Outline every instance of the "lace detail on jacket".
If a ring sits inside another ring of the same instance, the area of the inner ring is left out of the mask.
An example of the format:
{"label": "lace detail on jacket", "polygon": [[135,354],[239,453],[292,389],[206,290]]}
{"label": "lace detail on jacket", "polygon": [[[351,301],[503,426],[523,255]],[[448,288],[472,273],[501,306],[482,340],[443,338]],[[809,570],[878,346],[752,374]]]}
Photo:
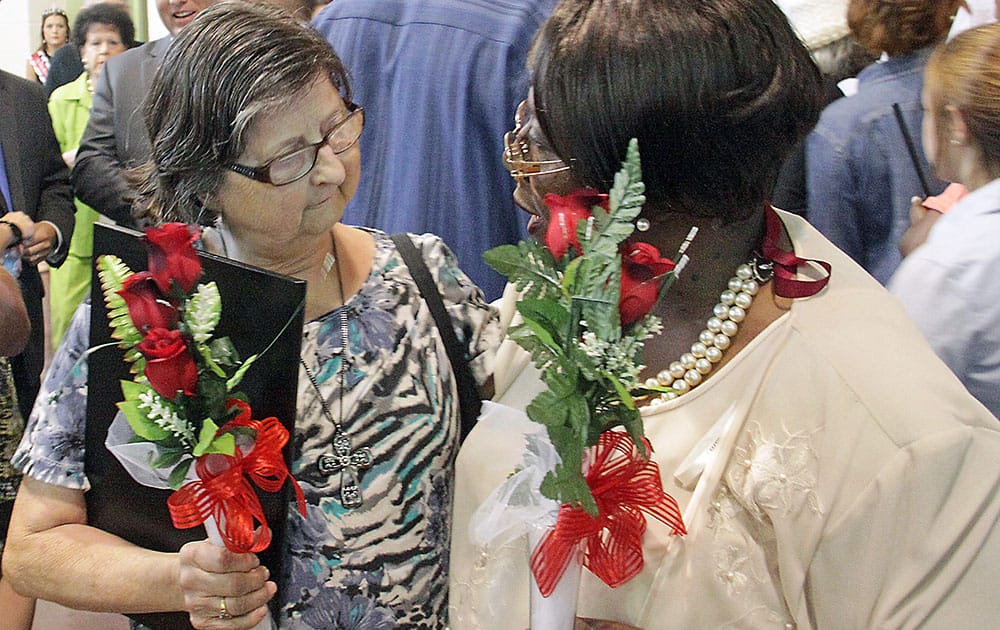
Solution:
{"label": "lace detail on jacket", "polygon": [[763,437],[759,424],[755,423],[749,428],[746,444],[735,449],[731,463],[726,474],[726,481],[740,501],[757,520],[772,516],[788,517],[797,514],[805,507],[817,514],[822,514],[822,509],[815,488],[817,477],[817,456],[811,445],[809,432],[803,431],[791,433],[784,429],[784,436]]}
{"label": "lace detail on jacket", "polygon": [[727,596],[748,606],[742,615],[729,621],[724,627],[768,626],[794,628],[794,624],[776,600],[765,605],[757,599],[762,589],[771,590],[765,584],[778,580],[776,540],[772,520],[796,517],[804,509],[820,515],[822,510],[815,488],[817,477],[817,458],[811,444],[810,434],[804,431],[768,436],[763,435],[760,426],[755,423],[748,428],[739,444],[734,450],[723,480],[707,508],[708,514],[706,535],[711,536],[713,548],[711,554],[714,580]]}

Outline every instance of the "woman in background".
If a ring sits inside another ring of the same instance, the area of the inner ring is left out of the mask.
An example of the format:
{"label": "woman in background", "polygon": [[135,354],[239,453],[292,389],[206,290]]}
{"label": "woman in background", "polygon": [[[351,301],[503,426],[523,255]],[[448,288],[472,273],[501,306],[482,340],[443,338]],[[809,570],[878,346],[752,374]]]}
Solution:
{"label": "woman in background", "polygon": [[930,56],[924,86],[924,149],[939,178],[963,183],[969,192],[935,222],[925,242],[904,259],[889,285],[937,353],[967,387],[995,415],[1000,416],[1000,291],[993,275],[1000,266],[1000,86],[1000,25],[990,25],[963,32]]}
{"label": "woman in background", "polygon": [[[254,554],[235,554],[204,540],[187,544],[177,553],[154,553],[87,525],[83,441],[86,382],[72,366],[87,348],[90,304],[81,305],[58,351],[13,463],[25,473],[11,523],[4,565],[19,591],[74,608],[128,613],[186,611],[195,628],[250,628],[262,619],[280,580],[284,586],[277,623],[283,628],[439,628],[446,625],[452,488],[459,435],[459,407],[455,379],[433,317],[400,253],[386,233],[341,224],[341,216],[361,177],[359,140],[364,126],[363,109],[351,101],[346,68],[317,32],[274,7],[239,1],[219,3],[204,10],[173,41],[154,80],[144,114],[153,150],[141,193],[151,222],[180,221],[210,226],[216,253],[307,282],[291,471],[306,495],[307,517],[290,509],[284,575],[271,576]],[[443,300],[450,323],[477,382],[487,382],[500,335],[495,314],[438,237],[411,236]],[[320,463],[344,443],[353,454],[370,456],[356,469],[356,486]]]}
{"label": "woman in background", "polygon": [[48,74],[51,57],[57,50],[68,43],[70,35],[69,21],[65,12],[58,8],[45,9],[42,14],[41,37],[42,41],[38,49],[29,56],[26,71],[26,78],[44,84]]}
{"label": "woman in background", "polygon": [[[632,137],[638,140],[646,199],[633,239],[673,253],[694,225],[699,228],[686,269],[655,309],[664,331],[645,341],[643,377],[674,390],[645,400],[641,415],[664,490],[679,502],[688,534],[675,538],[670,527],[649,518],[641,546],[645,564],[635,578],[613,589],[585,570],[579,588],[578,615],[644,628],[984,628],[993,626],[1000,611],[999,598],[983,596],[1000,562],[1000,426],[929,349],[894,297],[801,218],[769,208],[769,193],[785,155],[816,121],[820,75],[783,15],[771,0],[563,0],[540,30],[531,53],[532,86],[508,141],[507,162],[518,183],[514,199],[532,215],[528,228],[542,236],[550,219],[546,195],[565,195],[585,186],[607,193]],[[486,415],[469,435],[458,457],[452,561],[452,628],[526,628],[529,551],[523,539],[490,542],[470,537],[471,514],[522,462],[528,434],[546,430],[534,422]],[[522,410],[544,386],[525,353],[509,339],[498,354],[496,381],[499,403]],[[817,269],[805,261],[827,261],[831,270],[826,286],[807,282]],[[513,300],[506,300],[501,313],[513,312]]]}
{"label": "woman in background", "polygon": [[[55,133],[67,165],[72,168],[79,143],[89,118],[94,87],[106,60],[135,46],[134,27],[129,15],[116,4],[100,3],[83,9],[78,15],[73,28],[73,45],[77,46],[85,69],[76,80],[55,90],[49,98],[49,111]],[[92,271],[91,263],[93,226],[100,216],[97,212],[77,199],[75,218],[76,222],[67,257],[62,266],[50,270],[50,287],[51,337],[52,347],[58,346],[80,301],[89,293]]]}
{"label": "woman in background", "polygon": [[[31,325],[16,277],[4,265],[0,270],[0,559],[2,557],[13,504],[21,477],[20,473],[11,466],[10,459],[21,437],[24,424],[17,403],[15,388],[8,357],[18,355],[27,343],[30,335]],[[3,630],[31,630],[35,604],[34,599],[22,597],[14,591],[0,570],[0,610],[3,616]],[[16,213],[4,221],[0,221],[0,251],[5,251],[9,248],[17,248],[22,225],[28,230],[28,224],[16,225],[23,213]]]}

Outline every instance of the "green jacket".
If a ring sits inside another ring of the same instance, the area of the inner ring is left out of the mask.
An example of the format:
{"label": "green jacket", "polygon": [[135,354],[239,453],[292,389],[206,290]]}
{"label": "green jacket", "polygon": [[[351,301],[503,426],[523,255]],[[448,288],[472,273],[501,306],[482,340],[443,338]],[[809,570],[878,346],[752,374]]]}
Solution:
{"label": "green jacket", "polygon": [[[97,212],[77,199],[76,204],[76,224],[69,247],[67,260],[61,267],[50,271],[50,299],[53,345],[57,345],[67,327],[78,304],[90,291],[93,224],[101,217]],[[89,119],[92,97],[87,88],[87,73],[83,72],[75,81],[58,88],[51,94],[48,105],[54,131],[62,152],[77,149]]]}

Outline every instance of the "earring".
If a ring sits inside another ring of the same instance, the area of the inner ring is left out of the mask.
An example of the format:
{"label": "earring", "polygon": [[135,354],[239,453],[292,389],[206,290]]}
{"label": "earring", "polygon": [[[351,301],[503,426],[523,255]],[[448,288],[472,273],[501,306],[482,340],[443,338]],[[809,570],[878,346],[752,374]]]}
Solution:
{"label": "earring", "polygon": [[651,226],[649,220],[643,217],[639,217],[636,222],[636,229],[641,232],[645,232],[649,230]]}

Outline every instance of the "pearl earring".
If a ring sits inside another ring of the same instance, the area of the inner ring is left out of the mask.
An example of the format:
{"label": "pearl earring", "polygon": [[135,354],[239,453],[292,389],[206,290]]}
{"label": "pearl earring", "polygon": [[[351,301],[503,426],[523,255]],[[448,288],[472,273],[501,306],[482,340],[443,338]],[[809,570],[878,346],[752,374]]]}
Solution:
{"label": "pearl earring", "polygon": [[641,232],[645,232],[649,230],[651,225],[649,220],[645,218],[641,217],[636,220],[636,229]]}

